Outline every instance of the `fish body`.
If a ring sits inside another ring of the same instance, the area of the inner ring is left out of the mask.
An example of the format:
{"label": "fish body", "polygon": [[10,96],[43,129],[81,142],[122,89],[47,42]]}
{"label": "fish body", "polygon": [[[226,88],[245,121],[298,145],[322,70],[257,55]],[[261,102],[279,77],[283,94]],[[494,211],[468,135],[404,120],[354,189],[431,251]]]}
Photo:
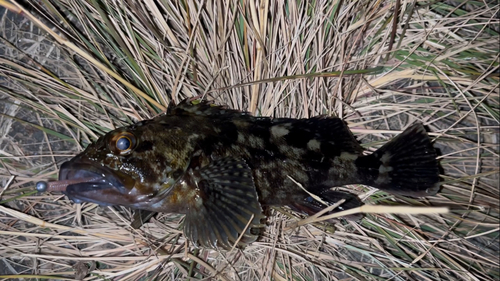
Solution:
{"label": "fish body", "polygon": [[310,192],[331,203],[346,198],[345,209],[361,204],[355,195],[330,190],[332,187],[350,184],[365,184],[393,193],[414,196],[434,195],[440,186],[435,151],[422,125],[415,124],[371,155],[363,155],[363,150],[341,119],[323,116],[305,119],[255,117],[246,113],[215,106],[205,102],[195,103],[185,101],[170,108],[165,115],[114,130],[101,137],[78,155],[61,166],[59,180],[87,179],[83,182],[69,185],[64,192],[75,202],[92,202],[104,205],[120,205],[151,211],[185,213],[184,232],[190,240],[205,247],[229,247],[238,240],[241,245],[254,241],[257,237],[256,231],[264,217],[262,206],[275,206],[286,205],[309,214],[314,213],[327,206],[312,199]]}

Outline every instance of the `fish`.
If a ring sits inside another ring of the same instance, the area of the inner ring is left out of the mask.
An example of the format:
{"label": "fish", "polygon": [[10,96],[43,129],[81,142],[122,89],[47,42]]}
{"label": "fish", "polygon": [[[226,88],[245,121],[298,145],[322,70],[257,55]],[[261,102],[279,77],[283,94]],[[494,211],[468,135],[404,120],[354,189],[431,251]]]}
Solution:
{"label": "fish", "polygon": [[[417,197],[435,195],[440,187],[439,170],[434,147],[423,125],[419,123],[412,125],[370,155],[366,153],[343,120],[335,117],[321,116],[303,119],[259,117],[205,101],[184,100],[178,104],[169,106],[165,114],[108,132],[75,157],[60,166],[59,181],[51,183],[75,203],[90,202],[105,206],[119,205],[147,211],[184,214],[183,230],[185,237],[197,246],[229,249],[234,246],[243,247],[257,240],[261,229],[265,226],[265,208],[272,206],[288,206],[309,216],[342,199],[346,200],[338,210],[353,208],[363,204],[355,194],[337,191],[333,187],[356,184],[368,185],[393,194]],[[313,194],[322,199],[315,201]]]}

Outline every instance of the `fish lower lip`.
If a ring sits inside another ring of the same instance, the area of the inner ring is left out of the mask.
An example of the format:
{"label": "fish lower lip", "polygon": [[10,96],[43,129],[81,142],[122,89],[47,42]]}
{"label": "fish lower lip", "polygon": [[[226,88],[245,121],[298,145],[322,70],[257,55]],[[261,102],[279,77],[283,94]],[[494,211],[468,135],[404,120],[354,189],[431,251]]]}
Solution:
{"label": "fish lower lip", "polygon": [[105,206],[114,205],[111,203],[107,202],[107,200],[103,200],[106,196],[106,194],[121,194],[114,187],[107,183],[103,182],[81,182],[83,183],[78,183],[67,186],[66,190],[64,192],[69,199],[75,203],[90,202]]}
{"label": "fish lower lip", "polygon": [[66,188],[62,187],[60,191],[66,193],[69,188],[73,186],[77,186],[86,190],[87,187],[95,186],[104,184],[108,188],[112,187],[117,189],[119,192],[126,193],[129,189],[133,187],[133,180],[122,179],[123,177],[117,176],[117,172],[111,170],[104,167],[99,167],[92,163],[73,161],[64,162],[60,169],[59,176],[59,181],[62,183],[67,183]]}

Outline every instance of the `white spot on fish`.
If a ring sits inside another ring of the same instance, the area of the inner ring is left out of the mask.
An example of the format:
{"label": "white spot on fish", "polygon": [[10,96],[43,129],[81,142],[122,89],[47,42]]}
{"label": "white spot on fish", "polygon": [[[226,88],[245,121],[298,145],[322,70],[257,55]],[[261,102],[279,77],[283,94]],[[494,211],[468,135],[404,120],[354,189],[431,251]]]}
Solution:
{"label": "white spot on fish", "polygon": [[270,130],[272,137],[276,138],[280,138],[286,135],[290,132],[285,126],[279,125],[274,125],[276,126],[272,126]]}
{"label": "white spot on fish", "polygon": [[357,173],[357,168],[353,159],[351,159],[343,157],[336,157],[333,159],[333,163],[332,168],[329,169],[329,176],[333,178],[346,179],[351,177]]}
{"label": "white spot on fish", "polygon": [[318,140],[314,139],[312,139],[307,143],[307,147],[309,150],[318,151],[320,150],[320,146],[321,144]]}
{"label": "white spot on fish", "polygon": [[290,150],[293,152],[293,156],[298,157],[299,157],[305,154],[306,152],[305,150],[301,148],[296,148],[294,147]]}
{"label": "white spot on fish", "polygon": [[345,160],[356,160],[359,156],[359,155],[347,152],[343,152],[340,154],[340,158],[344,159]]}
{"label": "white spot on fish", "polygon": [[389,166],[380,165],[379,169],[379,173],[382,174],[383,174],[393,171],[393,167]]}
{"label": "white spot on fish", "polygon": [[237,141],[241,143],[245,143],[246,139],[245,141],[245,135],[240,132],[238,132],[238,137]]}
{"label": "white spot on fish", "polygon": [[393,167],[389,166],[389,162],[391,159],[391,155],[387,152],[385,153],[384,153],[380,159],[380,160],[383,164],[379,166],[379,175],[376,180],[375,183],[380,185],[383,184],[387,184],[391,182],[391,178],[388,173],[392,171],[393,171]]}
{"label": "white spot on fish", "polygon": [[385,152],[380,159],[381,162],[385,164],[391,159],[391,155],[387,152]]}
{"label": "white spot on fish", "polygon": [[264,142],[261,138],[253,136],[250,136],[249,138],[249,142],[251,146],[255,147],[260,148],[264,147]]}

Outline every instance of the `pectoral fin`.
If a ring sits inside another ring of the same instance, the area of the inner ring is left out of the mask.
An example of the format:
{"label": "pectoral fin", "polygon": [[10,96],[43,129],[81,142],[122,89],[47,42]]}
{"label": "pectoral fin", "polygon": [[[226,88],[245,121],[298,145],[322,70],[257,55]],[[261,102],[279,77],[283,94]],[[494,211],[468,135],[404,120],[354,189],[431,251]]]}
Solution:
{"label": "pectoral fin", "polygon": [[190,201],[184,224],[184,233],[192,242],[203,247],[213,248],[219,246],[229,250],[241,235],[238,245],[243,246],[256,240],[258,236],[255,228],[262,227],[260,220],[264,217],[253,180],[251,170],[244,161],[232,159],[222,159],[213,162],[207,166],[200,169],[190,170],[186,175],[186,181],[190,181],[197,185],[196,193]]}

